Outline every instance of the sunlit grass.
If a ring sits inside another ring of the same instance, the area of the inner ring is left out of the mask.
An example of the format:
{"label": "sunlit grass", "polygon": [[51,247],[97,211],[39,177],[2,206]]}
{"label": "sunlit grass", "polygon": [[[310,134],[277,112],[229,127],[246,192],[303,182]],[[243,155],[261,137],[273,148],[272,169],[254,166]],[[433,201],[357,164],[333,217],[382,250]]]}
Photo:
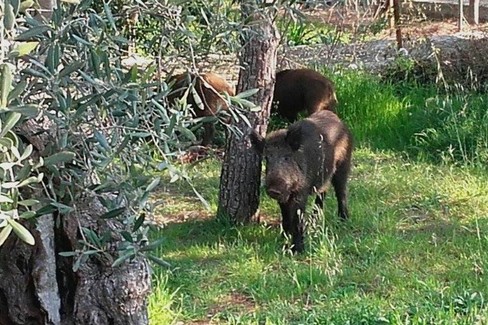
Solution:
{"label": "sunlit grass", "polygon": [[[327,199],[324,217],[311,225],[308,237],[307,253],[301,256],[292,256],[284,248],[278,225],[255,224],[236,228],[221,224],[211,218],[169,224],[157,234],[167,239],[159,253],[173,265],[166,281],[156,286],[159,293],[152,296],[151,306],[157,306],[163,289],[166,298],[174,293],[170,314],[173,318],[187,322],[199,320],[212,320],[218,323],[244,323],[267,322],[271,324],[283,324],[310,322],[358,322],[365,318],[367,324],[375,324],[383,319],[392,322],[439,322],[467,324],[488,312],[483,297],[487,293],[488,283],[484,276],[488,254],[488,186],[487,177],[462,168],[441,167],[426,163],[412,163],[392,153],[375,151],[366,148],[355,151],[355,165],[350,184],[351,220],[342,225],[335,217],[335,197],[331,194]],[[207,180],[196,178],[196,187],[203,186]],[[278,220],[278,212],[271,212],[270,219]],[[165,270],[157,269],[157,279],[165,274]],[[263,202],[270,205],[276,204],[264,196]],[[213,161],[207,161],[208,166],[219,166]],[[164,297],[162,306],[169,306]]]}
{"label": "sunlit grass", "polygon": [[[486,276],[488,261],[488,176],[481,161],[485,144],[485,113],[481,95],[442,95],[432,88],[380,84],[372,76],[335,75],[340,103],[340,114],[349,125],[356,139],[352,172],[349,184],[350,220],[341,223],[336,216],[336,203],[334,194],[327,195],[322,218],[309,219],[305,253],[294,257],[285,247],[279,224],[279,210],[276,203],[264,194],[260,199],[261,222],[237,227],[215,220],[217,206],[221,161],[213,158],[185,167],[194,188],[210,203],[206,207],[195,195],[191,186],[183,182],[167,183],[156,196],[166,202],[158,212],[163,228],[151,235],[167,239],[157,253],[171,264],[170,270],[156,268],[154,276],[154,291],[150,299],[151,324],[195,323],[254,324],[481,324],[488,322],[488,307],[485,299],[488,294],[488,282]],[[429,129],[439,132],[438,138],[421,135]],[[480,122],[478,128],[468,127],[476,120]],[[443,141],[453,146],[450,153]],[[461,112],[466,105],[471,111]],[[465,154],[456,154],[465,147]]]}

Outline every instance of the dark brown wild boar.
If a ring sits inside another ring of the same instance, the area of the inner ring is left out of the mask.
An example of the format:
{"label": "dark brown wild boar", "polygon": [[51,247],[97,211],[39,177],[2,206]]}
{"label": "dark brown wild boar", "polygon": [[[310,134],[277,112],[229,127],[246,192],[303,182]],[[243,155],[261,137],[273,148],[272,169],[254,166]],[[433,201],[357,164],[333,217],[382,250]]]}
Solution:
{"label": "dark brown wild boar", "polygon": [[319,111],[309,117],[294,123],[286,129],[282,129],[272,132],[264,139],[254,131],[250,137],[252,145],[258,152],[262,152],[266,163],[265,182],[265,188],[270,197],[278,201],[282,216],[282,225],[284,232],[292,237],[293,245],[292,249],[296,252],[302,252],[304,248],[304,226],[302,216],[305,210],[308,196],[312,194],[317,194],[315,202],[319,207],[323,208],[323,195],[331,182],[334,188],[338,204],[338,214],[343,219],[348,219],[347,196],[346,187],[351,164],[352,146],[352,137],[347,127],[332,111]]}
{"label": "dark brown wild boar", "polygon": [[[224,93],[234,96],[234,89],[220,76],[214,73],[206,73],[198,75],[191,73],[184,73],[173,76],[168,80],[168,84],[173,84],[172,89],[175,89],[168,96],[169,105],[173,105],[177,99],[181,98],[185,93],[190,85],[193,84],[194,88],[200,99],[196,99],[190,90],[187,100],[187,104],[191,104],[194,116],[198,118],[200,117],[213,116],[217,113],[219,109],[228,109],[227,104],[223,98],[225,98]],[[214,137],[215,129],[213,122],[207,122],[203,124],[204,132],[201,145],[205,146],[209,145]]]}
{"label": "dark brown wild boar", "polygon": [[273,98],[273,105],[272,112],[276,111],[278,115],[292,122],[296,120],[299,112],[306,111],[309,115],[321,110],[329,110],[335,112],[337,103],[335,88],[333,82],[315,70],[309,69],[290,69],[281,71],[277,73],[274,93]]}

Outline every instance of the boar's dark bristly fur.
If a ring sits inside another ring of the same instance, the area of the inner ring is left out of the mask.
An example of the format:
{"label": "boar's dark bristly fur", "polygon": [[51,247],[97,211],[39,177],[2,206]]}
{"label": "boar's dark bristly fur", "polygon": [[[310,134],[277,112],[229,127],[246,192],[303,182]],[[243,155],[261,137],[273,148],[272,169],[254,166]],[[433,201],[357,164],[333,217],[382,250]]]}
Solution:
{"label": "boar's dark bristly fur", "polygon": [[337,103],[335,88],[333,82],[315,70],[309,69],[288,69],[277,73],[274,93],[273,98],[273,105],[272,112],[276,111],[278,115],[292,122],[296,121],[299,112],[305,111],[310,115],[321,110],[329,110],[335,112]]}
{"label": "boar's dark bristly fur", "polygon": [[264,139],[256,133],[251,133],[251,142],[254,148],[263,153],[266,164],[265,187],[268,195],[279,203],[282,216],[283,231],[292,237],[294,251],[299,252],[303,251],[304,246],[302,213],[304,213],[308,197],[312,194],[317,194],[316,202],[321,208],[323,203],[322,196],[332,182],[337,199],[339,216],[343,219],[348,219],[347,196],[346,186],[351,164],[352,146],[352,137],[347,127],[332,111],[319,111],[309,117],[290,125],[287,129],[283,129],[272,132]]}
{"label": "boar's dark bristly fur", "polygon": [[[168,96],[168,101],[170,105],[174,104],[176,100],[184,95],[190,85],[194,83],[194,88],[200,99],[202,105],[198,105],[191,91],[190,91],[186,102],[192,106],[194,117],[214,116],[219,109],[227,109],[228,105],[223,99],[222,93],[226,93],[234,97],[234,89],[219,75],[212,73],[205,73],[200,75],[183,73],[171,77],[168,81],[174,90]],[[214,123],[207,121],[204,125],[204,133],[201,145],[206,146],[212,141],[215,131]]]}

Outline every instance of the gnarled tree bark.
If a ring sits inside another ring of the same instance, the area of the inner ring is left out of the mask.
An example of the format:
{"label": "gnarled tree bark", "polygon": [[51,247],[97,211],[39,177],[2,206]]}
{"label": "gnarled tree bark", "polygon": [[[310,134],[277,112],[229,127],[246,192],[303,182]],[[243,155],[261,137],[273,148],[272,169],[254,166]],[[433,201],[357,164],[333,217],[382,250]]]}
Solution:
{"label": "gnarled tree bark", "polygon": [[[60,256],[59,253],[65,251],[75,251],[81,238],[80,227],[91,229],[98,233],[111,232],[113,241],[106,251],[115,257],[117,241],[121,240],[116,230],[122,227],[122,223],[113,219],[103,219],[99,217],[108,211],[95,196],[83,195],[74,204],[75,212],[62,216],[56,213],[45,215],[36,219],[35,223],[24,223],[34,236],[36,241],[35,246],[29,246],[12,234],[0,249],[0,325],[8,325],[47,324],[51,325],[92,324],[148,324],[147,299],[150,289],[150,273],[149,266],[145,260],[138,258],[114,268],[110,267],[113,261],[101,255],[92,255],[77,271],[73,271],[73,258]],[[41,126],[30,120],[18,131],[36,148],[38,152],[42,152],[45,143],[49,142],[49,125]],[[31,195],[38,198],[43,192],[38,192]]]}

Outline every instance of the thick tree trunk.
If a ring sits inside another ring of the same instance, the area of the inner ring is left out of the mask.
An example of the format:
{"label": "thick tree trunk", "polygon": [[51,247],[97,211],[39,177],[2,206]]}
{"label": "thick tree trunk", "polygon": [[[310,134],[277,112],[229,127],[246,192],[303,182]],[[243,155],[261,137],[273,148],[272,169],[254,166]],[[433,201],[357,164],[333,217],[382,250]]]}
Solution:
{"label": "thick tree trunk", "polygon": [[[271,106],[275,80],[277,49],[279,38],[278,32],[268,11],[257,8],[254,1],[241,1],[243,20],[248,22],[248,31],[243,37],[244,44],[240,57],[241,67],[237,89],[237,93],[248,89],[259,88],[259,92],[249,100],[261,106],[261,111],[257,113],[249,112],[247,116],[253,128],[257,130],[261,135],[265,135]],[[229,218],[232,222],[240,223],[249,221],[258,213],[261,166],[261,157],[250,147],[248,136],[251,130],[242,119],[234,125],[241,131],[243,135],[238,135],[232,132],[229,137],[226,148],[226,152],[221,173],[218,216]]]}
{"label": "thick tree trunk", "polygon": [[[36,219],[34,223],[25,224],[37,240],[35,246],[29,246],[12,234],[0,249],[0,325],[79,324],[148,324],[147,307],[147,299],[150,289],[150,275],[148,263],[140,258],[114,268],[110,267],[113,262],[102,255],[92,255],[83,263],[77,271],[73,271],[73,258],[60,256],[59,252],[74,251],[80,248],[78,240],[82,239],[80,228],[92,229],[98,233],[111,232],[113,240],[107,250],[111,255],[115,255],[117,241],[122,240],[116,236],[123,225],[118,221],[111,219],[99,219],[107,211],[96,197],[84,195],[75,202],[76,211],[67,215],[48,214]],[[46,132],[38,133],[40,129],[50,129],[46,125],[41,128],[30,119],[19,132],[41,153],[49,136]],[[42,192],[32,193],[32,197],[40,197]]]}
{"label": "thick tree trunk", "polygon": [[0,325],[41,324],[148,324],[147,299],[150,289],[150,277],[149,266],[145,260],[137,259],[114,268],[110,267],[112,261],[94,255],[81,265],[78,271],[73,272],[73,258],[59,256],[58,252],[76,250],[80,236],[79,225],[102,233],[122,226],[114,220],[102,220],[98,217],[107,211],[95,197],[86,197],[78,202],[79,210],[75,213],[61,217],[62,221],[58,227],[55,226],[56,215],[45,215],[37,220],[37,227],[29,227],[36,240],[36,245],[31,247],[22,242],[15,236],[11,236],[0,250]]}

